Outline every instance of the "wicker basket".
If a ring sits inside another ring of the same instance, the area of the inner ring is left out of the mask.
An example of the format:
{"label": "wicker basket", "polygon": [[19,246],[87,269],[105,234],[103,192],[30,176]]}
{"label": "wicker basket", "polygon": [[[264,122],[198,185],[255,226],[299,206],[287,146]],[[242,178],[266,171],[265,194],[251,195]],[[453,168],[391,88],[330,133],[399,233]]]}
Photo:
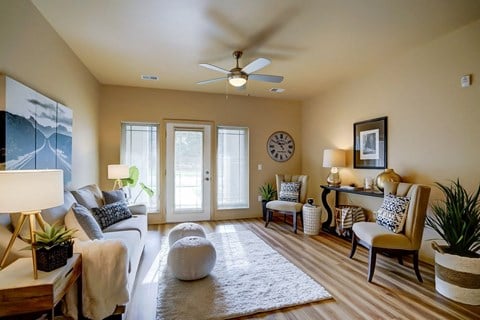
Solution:
{"label": "wicker basket", "polygon": [[304,233],[308,235],[318,235],[320,231],[321,225],[321,209],[319,206],[309,205],[308,204],[303,206],[303,215],[304,229]]}
{"label": "wicker basket", "polygon": [[37,268],[39,270],[49,272],[65,265],[66,265],[68,258],[68,250],[66,246],[62,245],[57,245],[48,250],[44,248],[38,249],[36,250]]}

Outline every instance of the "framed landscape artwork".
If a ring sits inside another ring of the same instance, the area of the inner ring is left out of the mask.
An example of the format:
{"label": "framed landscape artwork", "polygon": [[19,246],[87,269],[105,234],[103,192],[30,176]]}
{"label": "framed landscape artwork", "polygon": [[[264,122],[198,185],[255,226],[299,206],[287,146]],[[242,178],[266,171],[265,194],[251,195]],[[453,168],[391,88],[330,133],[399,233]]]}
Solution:
{"label": "framed landscape artwork", "polygon": [[378,118],[355,123],[353,128],[354,136],[354,168],[379,169],[383,169],[387,167],[387,117]]}
{"label": "framed landscape artwork", "polygon": [[71,182],[73,111],[67,107],[6,76],[0,75],[0,170],[55,169],[62,169],[64,173],[64,183],[67,188]]}

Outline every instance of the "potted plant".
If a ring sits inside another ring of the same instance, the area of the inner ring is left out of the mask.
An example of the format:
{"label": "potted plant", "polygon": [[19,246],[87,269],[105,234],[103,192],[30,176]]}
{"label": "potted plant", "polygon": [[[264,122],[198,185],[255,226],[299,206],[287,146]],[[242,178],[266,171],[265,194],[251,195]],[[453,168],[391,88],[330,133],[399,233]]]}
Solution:
{"label": "potted plant", "polygon": [[36,240],[33,246],[35,249],[37,261],[37,269],[48,272],[63,266],[67,263],[68,255],[68,245],[65,243],[72,241],[72,235],[78,230],[74,229],[67,229],[66,227],[57,225],[57,223],[50,225],[44,221],[44,229],[40,231],[35,231]]}
{"label": "potted plant", "polygon": [[127,199],[128,198],[130,198],[130,188],[134,188],[137,184],[138,183],[140,187],[140,189],[137,195],[133,200],[132,203],[136,203],[142,192],[142,191],[146,193],[150,198],[154,195],[154,191],[143,183],[141,181],[139,184],[139,171],[138,167],[132,165],[129,169],[129,177],[127,178],[121,179],[122,181],[122,185],[129,188],[127,193],[128,193]]}
{"label": "potted plant", "polygon": [[266,205],[269,201],[273,200],[276,193],[276,191],[274,187],[270,183],[266,183],[258,188],[262,199],[262,204],[263,220],[266,221],[266,216],[267,212]]}
{"label": "potted plant", "polygon": [[467,304],[480,305],[480,287],[478,281],[473,280],[479,278],[480,262],[480,256],[479,252],[480,246],[480,184],[475,193],[469,194],[458,180],[448,186],[436,183],[444,195],[445,199],[433,204],[432,208],[433,214],[426,217],[426,224],[437,232],[447,243],[444,247],[432,241],[432,246],[435,251],[435,287],[439,293],[455,301]]}

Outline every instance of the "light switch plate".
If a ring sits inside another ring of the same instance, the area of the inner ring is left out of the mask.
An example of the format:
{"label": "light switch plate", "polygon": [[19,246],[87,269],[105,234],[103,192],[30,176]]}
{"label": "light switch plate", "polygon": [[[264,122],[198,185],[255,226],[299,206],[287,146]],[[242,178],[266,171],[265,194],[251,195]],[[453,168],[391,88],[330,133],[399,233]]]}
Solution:
{"label": "light switch plate", "polygon": [[463,75],[461,78],[461,87],[465,88],[470,86],[471,84],[471,75]]}

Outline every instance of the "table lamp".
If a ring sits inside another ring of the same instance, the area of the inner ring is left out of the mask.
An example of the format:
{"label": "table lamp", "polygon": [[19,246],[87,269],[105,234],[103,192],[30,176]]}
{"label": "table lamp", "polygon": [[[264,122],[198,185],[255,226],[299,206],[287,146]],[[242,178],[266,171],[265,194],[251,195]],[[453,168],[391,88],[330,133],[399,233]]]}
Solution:
{"label": "table lamp", "polygon": [[337,149],[325,149],[323,157],[323,167],[327,168],[331,168],[329,176],[327,178],[327,182],[329,186],[339,186],[341,182],[340,178],[339,173],[338,167],[345,167],[345,151]]}
{"label": "table lamp", "polygon": [[129,173],[129,169],[128,165],[120,164],[111,164],[113,165],[108,165],[108,179],[115,179],[114,185],[112,190],[115,190],[117,188],[121,188],[123,185],[121,179],[129,178],[130,174]]}
{"label": "table lamp", "polygon": [[36,254],[34,246],[35,242],[35,219],[42,228],[44,228],[40,213],[41,210],[61,205],[64,201],[63,174],[63,170],[12,170],[10,171],[0,171],[0,212],[5,213],[10,213],[21,212],[19,220],[13,234],[0,262],[0,269],[3,268],[9,253],[13,245],[27,218],[30,226],[30,236],[32,240],[32,255],[34,279],[38,279],[36,258]]}

